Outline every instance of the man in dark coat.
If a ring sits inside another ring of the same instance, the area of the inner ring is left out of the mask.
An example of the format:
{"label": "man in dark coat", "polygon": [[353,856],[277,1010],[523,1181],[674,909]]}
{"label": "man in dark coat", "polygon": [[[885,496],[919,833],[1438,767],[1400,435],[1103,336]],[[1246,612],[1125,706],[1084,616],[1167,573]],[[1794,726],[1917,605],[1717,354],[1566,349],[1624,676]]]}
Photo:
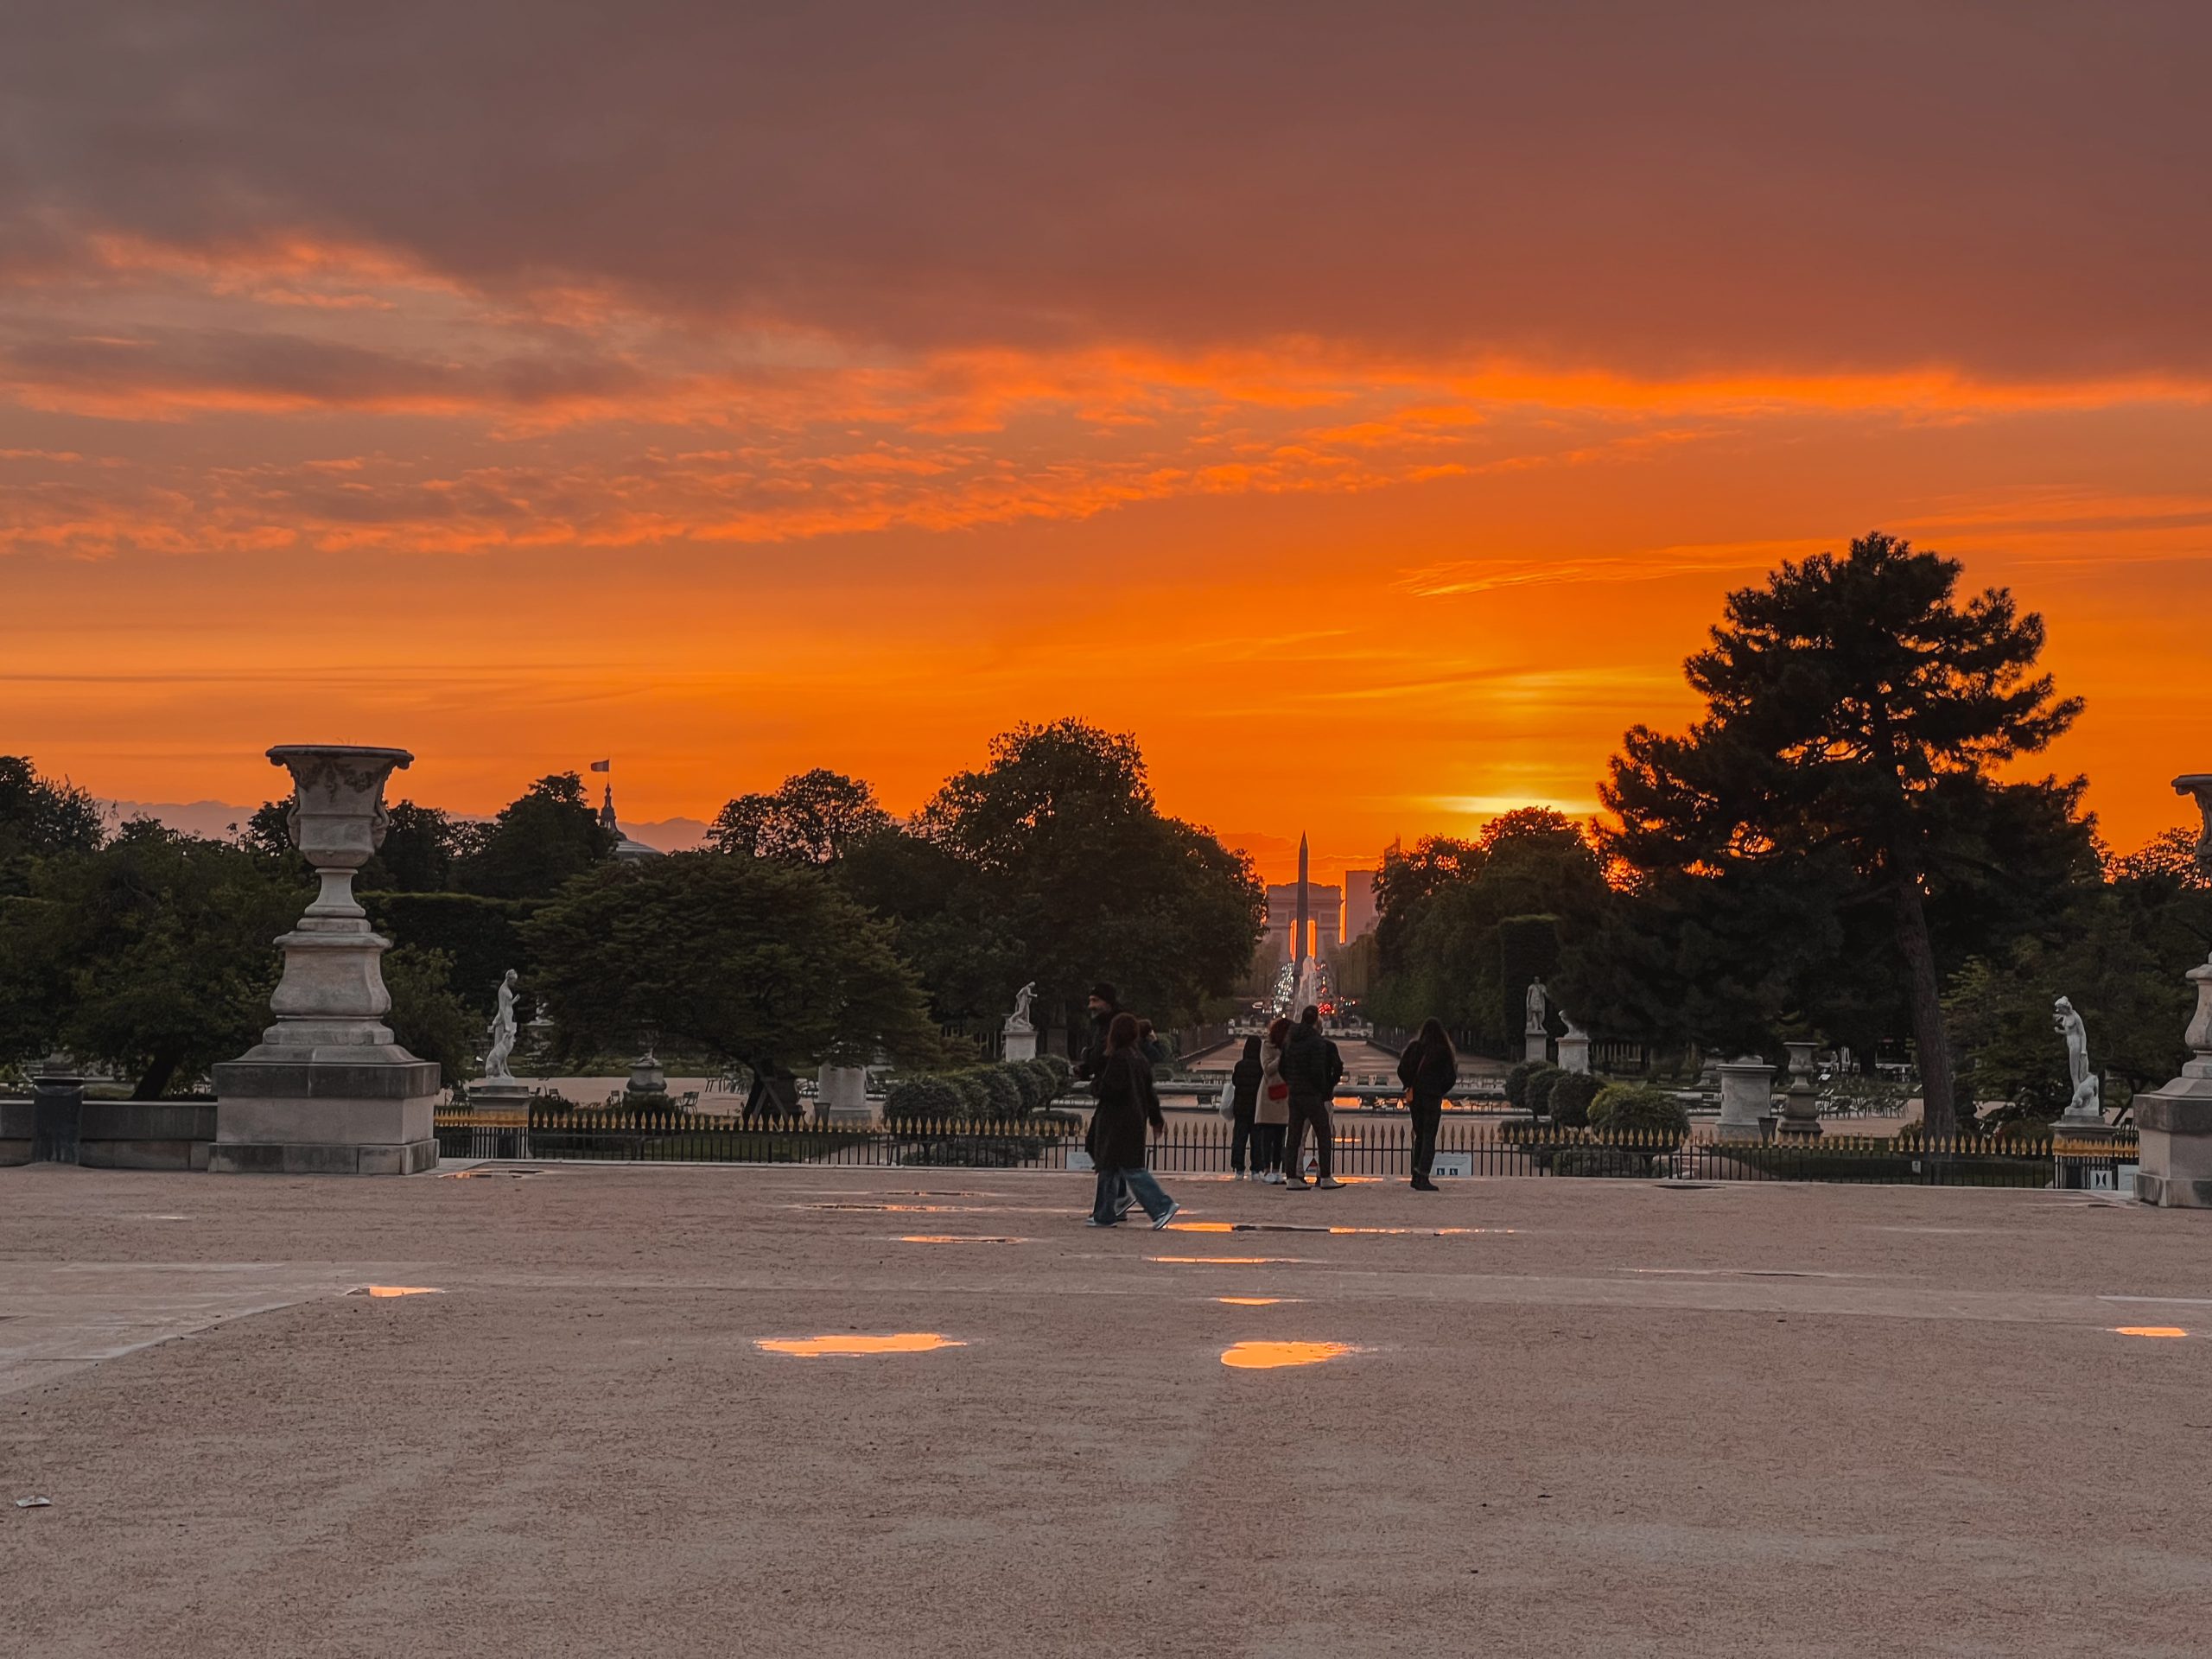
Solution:
{"label": "man in dark coat", "polygon": [[1247,1158],[1251,1147],[1258,1098],[1263,1076],[1260,1037],[1255,1034],[1247,1038],[1241,1057],[1230,1074],[1233,1130],[1230,1154],[1233,1179],[1244,1180],[1259,1173],[1260,1159],[1253,1159],[1254,1167],[1248,1169]]}
{"label": "man in dark coat", "polygon": [[1445,1099],[1457,1084],[1457,1055],[1440,1020],[1430,1019],[1401,1056],[1399,1076],[1408,1087],[1408,1099],[1414,1125],[1411,1187],[1418,1191],[1437,1191],[1431,1177]]}
{"label": "man in dark coat", "polygon": [[1075,1071],[1077,1077],[1086,1080],[1096,1078],[1109,1052],[1108,1033],[1114,1020],[1121,1012],[1116,989],[1111,983],[1102,982],[1091,988],[1088,1001],[1092,1031]]}
{"label": "man in dark coat", "polygon": [[1298,1191],[1307,1188],[1302,1172],[1302,1143],[1306,1128],[1311,1124],[1315,1138],[1319,1188],[1338,1188],[1344,1184],[1333,1176],[1333,1128],[1330,1103],[1344,1069],[1337,1046],[1320,1033],[1319,1007],[1307,1006],[1289,1034],[1280,1069],[1290,1090],[1283,1185]]}

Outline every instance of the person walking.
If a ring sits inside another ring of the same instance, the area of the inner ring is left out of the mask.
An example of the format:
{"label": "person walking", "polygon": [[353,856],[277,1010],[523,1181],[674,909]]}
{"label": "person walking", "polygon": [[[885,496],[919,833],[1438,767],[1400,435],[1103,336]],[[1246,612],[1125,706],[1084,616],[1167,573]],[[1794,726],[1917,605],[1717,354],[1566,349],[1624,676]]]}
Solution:
{"label": "person walking", "polygon": [[1458,1058],[1447,1033],[1439,1020],[1431,1017],[1401,1056],[1399,1076],[1408,1087],[1414,1135],[1411,1187],[1415,1191],[1437,1192],[1431,1176],[1445,1099],[1457,1083]]}
{"label": "person walking", "polygon": [[1280,1185],[1283,1179],[1282,1154],[1288,1116],[1289,1087],[1281,1074],[1281,1059],[1291,1027],[1289,1020],[1279,1017],[1272,1022],[1259,1051],[1262,1077],[1255,1111],[1253,1156],[1262,1182]]}
{"label": "person walking", "polygon": [[1095,1080],[1096,1104],[1084,1142],[1096,1168],[1094,1207],[1088,1225],[1103,1227],[1118,1224],[1127,1193],[1143,1207],[1155,1230],[1166,1227],[1180,1209],[1165,1192],[1147,1165],[1146,1128],[1164,1128],[1164,1121],[1150,1065],[1138,1048],[1138,1026],[1132,1015],[1116,1014],[1108,1030],[1108,1051]]}
{"label": "person walking", "polygon": [[[1263,1077],[1260,1036],[1247,1037],[1243,1050],[1230,1075],[1233,1129],[1230,1151],[1233,1179],[1248,1180],[1261,1169],[1254,1135],[1259,1094]],[[1254,1154],[1248,1165],[1248,1154]]]}
{"label": "person walking", "polygon": [[1344,1073],[1341,1056],[1335,1044],[1320,1033],[1319,1007],[1310,1005],[1302,1010],[1298,1023],[1288,1034],[1281,1068],[1289,1090],[1283,1185],[1292,1190],[1305,1190],[1308,1185],[1302,1173],[1302,1142],[1309,1124],[1315,1136],[1319,1187],[1333,1190],[1344,1185],[1333,1175],[1333,1128],[1330,1104],[1336,1085]]}

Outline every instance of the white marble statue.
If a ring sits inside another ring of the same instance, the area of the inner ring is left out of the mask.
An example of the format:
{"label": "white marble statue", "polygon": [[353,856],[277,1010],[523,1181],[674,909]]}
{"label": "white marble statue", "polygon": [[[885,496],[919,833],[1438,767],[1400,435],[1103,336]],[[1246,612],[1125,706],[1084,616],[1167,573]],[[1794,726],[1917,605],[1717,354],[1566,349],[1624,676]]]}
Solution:
{"label": "white marble statue", "polygon": [[2065,1116],[2075,1120],[2102,1117],[2098,1081],[2090,1070],[2084,1021],[2068,997],[2062,995],[2056,1000],[2054,1028],[2065,1039],[2072,1093]]}
{"label": "white marble statue", "polygon": [[1005,1029],[1009,1032],[1033,1031],[1034,1027],[1030,1013],[1033,1000],[1036,991],[1036,983],[1033,981],[1027,983],[1016,992],[1014,1008],[1005,1023]]}
{"label": "white marble statue", "polygon": [[506,971],[498,989],[496,1011],[488,1028],[491,1042],[486,1062],[485,1080],[494,1082],[514,1082],[508,1063],[518,1038],[515,987],[518,972],[512,969]]}
{"label": "white marble statue", "polygon": [[1532,1036],[1546,1031],[1546,1013],[1548,999],[1543,981],[1539,977],[1532,980],[1525,996],[1526,1020],[1525,1033]]}

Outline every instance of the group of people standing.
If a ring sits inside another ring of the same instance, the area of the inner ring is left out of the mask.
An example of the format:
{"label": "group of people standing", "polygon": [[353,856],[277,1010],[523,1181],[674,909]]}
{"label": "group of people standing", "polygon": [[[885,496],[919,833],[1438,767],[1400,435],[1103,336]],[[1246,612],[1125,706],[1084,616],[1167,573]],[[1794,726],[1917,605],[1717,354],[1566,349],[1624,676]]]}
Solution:
{"label": "group of people standing", "polygon": [[1333,1174],[1334,1135],[1331,1103],[1344,1069],[1338,1046],[1320,1032],[1319,1007],[1307,1006],[1296,1020],[1276,1018],[1264,1036],[1250,1036],[1230,1076],[1233,1123],[1231,1163],[1234,1179],[1256,1179],[1296,1191],[1308,1188],[1303,1173],[1304,1142],[1309,1128],[1314,1141],[1317,1185],[1330,1190],[1344,1185]]}
{"label": "group of people standing", "polygon": [[[1312,1130],[1317,1187],[1332,1190],[1344,1185],[1333,1173],[1334,1128],[1331,1102],[1345,1071],[1339,1049],[1321,1031],[1319,1007],[1308,1005],[1295,1020],[1278,1017],[1262,1036],[1250,1036],[1230,1077],[1233,1125],[1230,1154],[1232,1178],[1307,1191],[1304,1164],[1306,1135]],[[1155,1230],[1166,1227],[1179,1211],[1147,1166],[1147,1131],[1166,1128],[1152,1068],[1162,1052],[1149,1026],[1121,1009],[1113,986],[1101,983],[1090,995],[1094,1033],[1077,1073],[1092,1083],[1096,1104],[1084,1141],[1096,1173],[1091,1226],[1117,1225],[1132,1205],[1141,1206]],[[1441,1021],[1431,1018],[1401,1053],[1398,1071],[1414,1124],[1412,1188],[1436,1192],[1432,1176],[1444,1101],[1456,1084],[1459,1062]]]}

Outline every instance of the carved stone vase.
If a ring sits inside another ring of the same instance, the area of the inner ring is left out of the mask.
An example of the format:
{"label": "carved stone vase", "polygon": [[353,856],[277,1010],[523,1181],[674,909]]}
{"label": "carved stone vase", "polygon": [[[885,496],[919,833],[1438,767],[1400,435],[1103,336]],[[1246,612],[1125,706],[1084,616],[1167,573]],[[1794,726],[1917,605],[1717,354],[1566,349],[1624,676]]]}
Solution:
{"label": "carved stone vase", "polygon": [[413,759],[401,749],[307,745],[272,747],[267,758],[291,772],[296,791],[287,820],[293,842],[317,873],[320,890],[294,929],[276,941],[284,952],[284,971],[270,1001],[276,1021],[246,1055],[213,1068],[218,1102],[216,1143],[208,1166],[227,1172],[406,1173],[429,1167],[437,1160],[432,1113],[441,1084],[439,1068],[400,1047],[382,1019],[391,1006],[379,962],[391,943],[373,932],[351,888],[355,874],[380,845],[388,817],[382,798],[385,779]]}

